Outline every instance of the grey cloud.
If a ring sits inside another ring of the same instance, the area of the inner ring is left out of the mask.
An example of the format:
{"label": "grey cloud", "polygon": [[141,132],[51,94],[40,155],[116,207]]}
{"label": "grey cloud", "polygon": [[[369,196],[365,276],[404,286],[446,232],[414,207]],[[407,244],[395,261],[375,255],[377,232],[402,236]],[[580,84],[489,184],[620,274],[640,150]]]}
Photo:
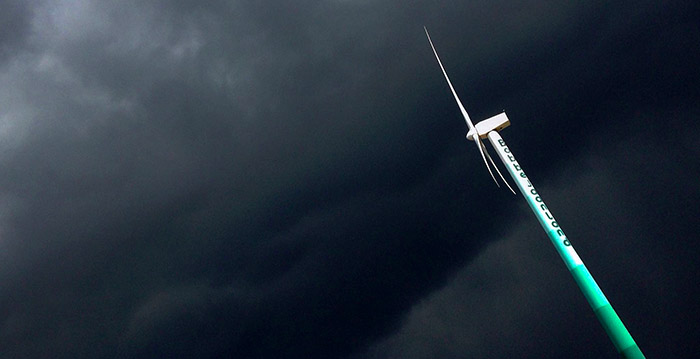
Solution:
{"label": "grey cloud", "polygon": [[[684,43],[677,34],[698,34],[685,22],[662,33],[640,27],[657,8],[646,3],[626,15],[640,19],[619,25],[613,20],[618,9],[605,6],[543,5],[537,1],[521,9],[502,2],[405,6],[388,2],[308,1],[289,5],[236,2],[155,1],[108,4],[89,2],[30,2],[30,34],[12,38],[23,49],[6,58],[0,74],[0,195],[1,245],[0,345],[8,357],[114,357],[194,356],[203,357],[342,357],[358,351],[401,328],[401,319],[419,300],[440,286],[490,241],[509,232],[495,220],[514,220],[514,213],[499,204],[512,198],[492,187],[463,135],[464,130],[423,37],[422,25],[428,25],[464,100],[476,118],[507,108],[519,132],[510,140],[542,178],[551,178],[598,141],[607,143],[614,135],[592,131],[611,118],[597,115],[629,100],[621,115],[630,115],[636,95],[656,96],[675,127],[682,122],[668,107],[689,102],[692,86],[664,97],[647,89],[655,83],[666,89],[693,79],[690,60],[665,61],[658,52],[676,53]],[[623,66],[645,50],[664,72],[634,83],[637,73],[649,74],[652,65]],[[614,123],[614,133],[625,133],[639,116]],[[663,177],[639,189],[654,191],[675,181]],[[629,48],[608,60],[613,49],[629,40]],[[693,149],[695,136],[674,127]],[[651,143],[659,149],[672,142],[670,135]],[[664,167],[661,155],[653,165],[682,174],[680,167]],[[553,158],[541,158],[539,148],[549,148]]]}
{"label": "grey cloud", "polygon": [[6,61],[20,51],[30,32],[31,22],[31,2],[8,0],[3,3],[2,8],[2,13],[0,16],[0,66],[4,65]]}
{"label": "grey cloud", "polygon": [[[682,154],[688,144],[662,139],[666,153],[649,151],[659,145],[651,138],[656,130],[639,129],[617,143],[606,143],[588,151],[589,155],[572,162],[548,185],[541,186],[533,181],[583,259],[647,356],[662,355],[692,356],[698,348],[680,344],[685,336],[658,335],[673,332],[680,326],[685,333],[697,332],[697,327],[672,313],[675,306],[682,313],[694,313],[697,307],[692,298],[679,293],[687,293],[690,275],[680,274],[669,275],[668,269],[678,265],[683,268],[693,267],[698,247],[685,245],[666,247],[663,243],[690,236],[697,230],[697,222],[686,219],[699,211],[692,204],[700,199],[700,192],[690,184],[700,174],[696,164],[669,160],[667,153]],[[447,285],[414,306],[399,330],[393,335],[375,344],[356,358],[442,358],[540,357],[614,358],[618,356],[563,264],[525,205],[519,205],[517,224],[500,240],[490,244],[468,265],[453,276]],[[688,120],[696,115],[696,107],[681,119]],[[696,126],[692,125],[681,132],[698,133]],[[668,118],[669,113],[653,113],[654,118]],[[684,136],[672,130],[668,137]],[[662,171],[673,176],[661,175],[656,171]],[[671,223],[687,224],[681,228]],[[667,315],[677,318],[668,322]],[[528,170],[531,179],[536,175]]]}

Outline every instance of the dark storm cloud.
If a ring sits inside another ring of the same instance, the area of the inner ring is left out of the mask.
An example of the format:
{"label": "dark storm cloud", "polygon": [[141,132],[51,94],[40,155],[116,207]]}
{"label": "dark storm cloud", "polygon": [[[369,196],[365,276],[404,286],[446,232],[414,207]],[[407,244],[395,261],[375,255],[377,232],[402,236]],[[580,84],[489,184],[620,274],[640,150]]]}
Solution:
{"label": "dark storm cloud", "polygon": [[[591,151],[612,151],[609,139],[624,136],[636,121],[654,124],[638,133],[643,136],[668,128],[656,119],[670,118],[672,130],[649,143],[625,142],[644,148],[697,151],[697,127],[682,127],[697,111],[675,117],[674,107],[697,95],[694,54],[681,50],[699,36],[686,8],[640,3],[630,7],[529,4],[517,7],[505,2],[411,5],[386,2],[308,1],[288,5],[235,2],[162,1],[114,3],[57,1],[28,3],[14,25],[7,25],[13,50],[0,73],[0,204],[1,236],[0,346],[3,357],[280,357],[293,358],[358,356],[409,351],[401,334],[413,329],[416,301],[441,286],[491,240],[516,234],[522,226],[504,227],[498,224],[516,221],[509,195],[493,187],[462,135],[464,129],[423,36],[421,25],[429,25],[450,74],[475,119],[507,108],[519,135],[508,139],[541,178],[562,178],[562,169]],[[649,163],[674,175],[629,187],[656,194],[661,186],[679,184],[696,189],[688,173],[698,168],[667,165],[662,154]],[[642,197],[630,197],[629,206],[642,218],[653,217]],[[457,273],[472,277],[479,267],[499,268],[481,255],[476,268],[466,267]],[[639,158],[632,168],[607,165],[621,175],[644,169]],[[437,293],[446,308],[459,308],[457,296]],[[671,199],[693,202],[696,190],[660,201],[666,209]],[[605,180],[577,180],[594,188],[614,176],[606,173]],[[563,340],[551,355],[568,350],[574,345]],[[513,324],[507,336],[515,338],[522,327]],[[483,300],[498,298],[507,290],[497,289]],[[521,283],[513,279],[507,291],[517,291]],[[475,334],[464,340],[479,343],[484,335]],[[481,345],[471,353],[488,353],[489,345]],[[694,221],[687,212],[679,214],[686,224]],[[540,156],[542,146],[557,156]],[[567,188],[584,202],[585,193]],[[640,292],[639,286],[629,285],[625,292]],[[614,132],[598,132],[607,123]],[[679,136],[686,142],[668,147]],[[577,210],[561,203],[562,212]],[[651,333],[638,331],[649,342]],[[509,322],[507,312],[497,322]],[[491,320],[483,315],[475,323]]]}
{"label": "dark storm cloud", "polygon": [[24,1],[10,0],[3,2],[0,17],[0,66],[4,64],[7,58],[13,55],[22,45],[30,31],[30,21],[31,17],[30,4]]}
{"label": "dark storm cloud", "polygon": [[[697,325],[683,317],[695,312],[697,305],[689,287],[695,275],[680,268],[694,268],[698,247],[687,243],[667,244],[678,238],[693,238],[698,228],[697,217],[700,211],[693,204],[700,200],[700,190],[692,184],[700,172],[697,163],[669,161],[666,154],[648,152],[651,133],[640,131],[612,146],[614,151],[598,149],[569,163],[562,176],[548,186],[538,186],[538,189],[617,311],[648,357],[666,355],[692,357],[698,350],[696,343],[681,344],[698,331]],[[469,265],[456,274],[449,284],[414,307],[400,331],[375,345],[360,357],[367,358],[556,357],[587,358],[618,358],[617,354],[553,249],[527,208],[521,205],[518,225],[500,241],[491,244]],[[686,142],[665,142],[663,146],[670,153],[683,153],[698,143],[697,138]],[[697,117],[697,106],[691,113],[680,116],[683,121]],[[654,118],[668,118],[673,113],[655,113]],[[689,133],[698,133],[696,126]],[[670,175],[659,175],[658,170]]]}

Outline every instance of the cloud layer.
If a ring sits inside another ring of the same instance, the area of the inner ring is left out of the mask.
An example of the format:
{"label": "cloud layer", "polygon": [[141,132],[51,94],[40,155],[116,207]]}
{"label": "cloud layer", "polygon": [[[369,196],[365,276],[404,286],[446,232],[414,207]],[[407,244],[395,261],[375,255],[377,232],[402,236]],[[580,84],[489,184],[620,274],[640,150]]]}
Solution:
{"label": "cloud layer", "polygon": [[303,1],[290,5],[213,1],[128,1],[110,5],[89,1],[10,1],[0,17],[0,334],[0,358],[189,357],[294,358],[561,357],[612,357],[616,355],[522,201],[494,187],[463,135],[465,130],[421,30],[427,24],[451,77],[473,118],[484,118],[506,108],[514,125],[503,133],[647,356],[691,357],[698,313],[692,284],[695,271],[699,164],[697,48],[700,35],[691,2],[664,6],[651,2],[582,5],[510,2],[403,4],[381,1]]}

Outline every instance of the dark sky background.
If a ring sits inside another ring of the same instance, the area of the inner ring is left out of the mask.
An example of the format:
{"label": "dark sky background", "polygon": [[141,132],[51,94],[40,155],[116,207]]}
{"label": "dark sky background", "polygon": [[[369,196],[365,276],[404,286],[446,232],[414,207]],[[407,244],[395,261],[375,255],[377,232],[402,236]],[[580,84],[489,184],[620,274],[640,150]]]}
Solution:
{"label": "dark sky background", "polygon": [[695,1],[566,2],[562,1],[211,1],[187,0],[170,1],[4,0],[0,3],[0,358],[330,358],[367,359],[488,358],[618,358],[617,353],[523,198],[493,185],[473,144],[463,138],[467,130],[425,38],[423,26],[427,26],[450,76],[473,119],[480,120],[506,110],[513,124],[501,133],[617,311],[648,358],[696,358],[700,348],[700,244],[700,10]]}

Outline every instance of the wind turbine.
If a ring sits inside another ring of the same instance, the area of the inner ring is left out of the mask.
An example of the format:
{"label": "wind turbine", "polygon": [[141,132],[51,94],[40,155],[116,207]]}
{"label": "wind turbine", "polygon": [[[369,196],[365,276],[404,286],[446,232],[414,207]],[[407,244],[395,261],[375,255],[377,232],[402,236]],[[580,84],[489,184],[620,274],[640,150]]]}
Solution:
{"label": "wind turbine", "polygon": [[517,186],[553,244],[611,340],[622,358],[641,359],[645,357],[576,252],[550,211],[516,160],[512,152],[501,137],[498,132],[510,125],[510,121],[504,112],[480,122],[474,125],[457,95],[448,77],[430,37],[428,30],[424,27],[428,40],[444,76],[464,118],[468,127],[467,139],[474,141],[491,176],[498,185],[486,159],[488,158],[505,184],[515,193],[505,180],[489,155],[480,139],[487,138],[495,149]]}

